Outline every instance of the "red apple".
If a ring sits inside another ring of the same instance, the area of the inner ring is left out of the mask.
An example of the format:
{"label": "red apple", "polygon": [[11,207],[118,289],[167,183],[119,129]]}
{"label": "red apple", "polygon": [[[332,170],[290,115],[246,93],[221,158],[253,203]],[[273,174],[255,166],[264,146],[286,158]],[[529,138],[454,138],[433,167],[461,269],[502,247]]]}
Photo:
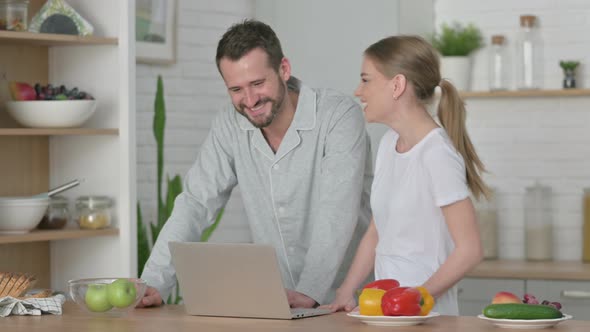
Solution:
{"label": "red apple", "polygon": [[13,100],[19,101],[36,100],[36,93],[33,87],[27,83],[19,82],[13,82],[15,81],[9,83],[9,87]]}
{"label": "red apple", "polygon": [[492,300],[492,304],[509,303],[522,303],[522,302],[519,297],[512,293],[504,291],[497,293]]}

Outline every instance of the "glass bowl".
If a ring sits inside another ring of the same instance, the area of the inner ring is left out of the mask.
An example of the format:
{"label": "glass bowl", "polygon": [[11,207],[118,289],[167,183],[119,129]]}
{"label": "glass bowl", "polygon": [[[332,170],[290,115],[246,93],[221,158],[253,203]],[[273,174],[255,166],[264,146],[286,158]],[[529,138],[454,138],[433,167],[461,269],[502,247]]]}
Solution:
{"label": "glass bowl", "polygon": [[74,302],[88,313],[99,314],[119,315],[124,314],[134,309],[137,304],[143,297],[147,287],[146,281],[136,278],[88,278],[68,281],[69,295]]}

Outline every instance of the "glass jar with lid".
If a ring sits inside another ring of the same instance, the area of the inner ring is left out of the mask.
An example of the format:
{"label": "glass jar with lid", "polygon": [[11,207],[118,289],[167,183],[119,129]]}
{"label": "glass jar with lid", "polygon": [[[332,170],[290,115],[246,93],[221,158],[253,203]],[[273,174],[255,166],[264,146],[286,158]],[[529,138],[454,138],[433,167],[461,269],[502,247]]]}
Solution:
{"label": "glass jar with lid", "polygon": [[492,188],[489,200],[482,196],[479,201],[474,200],[474,205],[477,219],[480,231],[480,236],[482,244],[484,259],[494,259],[498,257],[498,220],[496,204],[495,192]]}
{"label": "glass jar with lid", "polygon": [[0,0],[0,30],[19,31],[27,31],[28,14],[28,10],[29,0]]}
{"label": "glass jar with lid", "polygon": [[70,213],[68,207],[68,199],[63,196],[55,196],[50,198],[51,199],[47,210],[41,221],[37,227],[40,229],[61,229],[65,227],[68,222],[70,218]]}
{"label": "glass jar with lid", "polygon": [[489,88],[491,91],[508,90],[509,63],[508,54],[505,44],[505,37],[502,35],[493,35],[491,39],[492,43],[490,47],[489,58]]}
{"label": "glass jar with lid", "polygon": [[532,15],[521,15],[520,20],[521,28],[517,38],[517,64],[516,71],[518,79],[517,84],[518,89],[536,89],[541,88],[541,76],[543,67],[542,58],[542,42],[539,31],[536,27],[537,17]]}
{"label": "glass jar with lid", "polygon": [[80,228],[85,229],[96,229],[105,228],[111,225],[111,211],[113,203],[112,199],[106,196],[81,196],[76,201],[77,220]]}
{"label": "glass jar with lid", "polygon": [[552,191],[550,187],[535,183],[535,185],[526,188],[525,201],[525,255],[528,260],[551,260],[553,256],[553,230],[552,201]]}
{"label": "glass jar with lid", "polygon": [[590,188],[584,188],[583,205],[583,258],[582,256],[584,262],[590,262]]}

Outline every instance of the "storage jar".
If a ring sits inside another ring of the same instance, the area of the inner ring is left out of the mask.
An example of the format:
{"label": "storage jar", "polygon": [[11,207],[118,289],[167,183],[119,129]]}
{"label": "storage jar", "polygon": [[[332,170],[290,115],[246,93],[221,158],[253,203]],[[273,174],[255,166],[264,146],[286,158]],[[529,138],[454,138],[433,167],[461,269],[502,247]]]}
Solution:
{"label": "storage jar", "polygon": [[28,8],[29,0],[0,0],[0,30],[19,31],[27,31],[28,14]]}
{"label": "storage jar", "polygon": [[111,211],[113,203],[109,197],[105,196],[81,196],[76,201],[77,220],[81,229],[96,229],[105,228],[111,225]]}
{"label": "storage jar", "polygon": [[61,229],[65,227],[68,222],[70,218],[70,213],[68,207],[68,201],[66,197],[62,196],[55,196],[51,198],[47,211],[43,217],[41,221],[37,227],[40,229]]}

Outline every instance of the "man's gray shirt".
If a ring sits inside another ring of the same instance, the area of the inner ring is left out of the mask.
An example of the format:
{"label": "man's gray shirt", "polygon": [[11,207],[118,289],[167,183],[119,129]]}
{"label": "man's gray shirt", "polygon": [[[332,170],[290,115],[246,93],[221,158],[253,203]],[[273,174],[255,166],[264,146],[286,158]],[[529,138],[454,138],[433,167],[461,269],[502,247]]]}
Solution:
{"label": "man's gray shirt", "polygon": [[372,178],[372,167],[369,139],[360,107],[351,98],[330,90],[309,88],[292,79],[297,85],[299,96],[296,111],[292,122],[276,153],[271,150],[260,129],[256,128],[230,104],[214,119],[211,130],[184,182],[184,191],[176,199],[173,212],[159,236],[142,275],[149,285],[157,288],[165,300],[175,284],[175,275],[168,246],[169,241],[198,241],[203,230],[212,224],[221,208],[225,206],[234,187],[239,183],[253,242],[272,245],[276,250],[284,286],[309,296],[319,303],[325,303],[332,285],[337,288],[343,280],[359,242],[367,227],[370,219],[369,195]]}

